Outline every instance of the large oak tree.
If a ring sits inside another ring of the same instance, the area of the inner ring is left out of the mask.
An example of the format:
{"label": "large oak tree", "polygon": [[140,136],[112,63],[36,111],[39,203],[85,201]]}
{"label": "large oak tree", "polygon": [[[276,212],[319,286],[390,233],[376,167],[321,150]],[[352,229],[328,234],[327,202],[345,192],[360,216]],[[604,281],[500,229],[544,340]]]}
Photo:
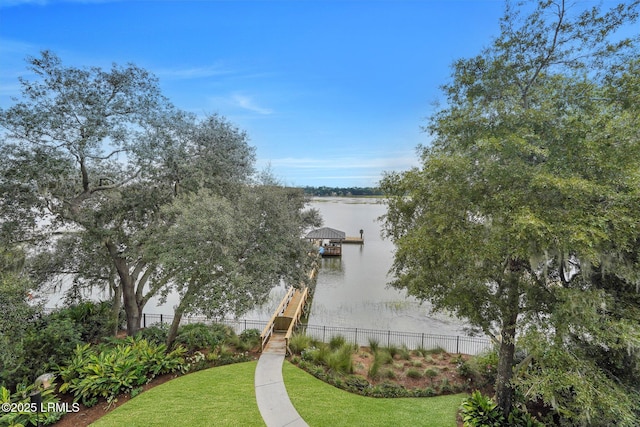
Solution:
{"label": "large oak tree", "polygon": [[[622,386],[614,375],[573,349],[577,342],[602,349],[626,349],[637,363],[640,340],[635,328],[640,320],[608,315],[613,300],[592,279],[594,270],[625,283],[637,283],[637,253],[630,255],[638,237],[640,190],[640,121],[636,105],[639,85],[637,32],[634,40],[614,35],[620,28],[636,22],[638,2],[620,5],[604,12],[597,7],[582,11],[573,10],[562,1],[541,1],[527,14],[509,4],[501,24],[501,34],[479,56],[454,62],[452,81],[443,87],[448,103],[431,117],[427,129],[434,137],[430,147],[420,147],[421,167],[402,173],[388,173],[380,185],[387,194],[388,212],[384,218],[386,234],[396,243],[393,284],[420,298],[432,301],[436,309],[451,310],[499,342],[496,393],[498,405],[508,414],[512,407],[516,385],[529,400],[539,399],[572,423],[617,421],[621,425],[632,425],[637,404],[635,390]],[[517,344],[529,355],[514,371]]]}
{"label": "large oak tree", "polygon": [[[151,296],[177,288],[192,280],[185,271],[168,265],[175,250],[173,241],[161,238],[168,224],[162,209],[195,209],[184,203],[193,194],[206,195],[225,204],[238,225],[250,218],[246,213],[255,208],[254,216],[262,213],[260,205],[249,207],[245,213],[235,212],[233,201],[251,182],[255,154],[244,133],[217,115],[201,119],[178,110],[162,95],[155,77],[134,65],[114,66],[110,69],[65,67],[56,55],[45,51],[38,57],[28,58],[29,69],[37,76],[33,80],[21,79],[22,98],[9,108],[0,110],[0,125],[4,128],[0,148],[0,222],[3,239],[28,246],[32,261],[29,266],[39,283],[47,283],[65,275],[72,278],[77,286],[109,286],[113,288],[116,314],[121,298],[126,312],[128,333],[133,334],[140,326],[142,310]],[[204,286],[214,287],[222,281],[214,268],[199,271],[199,292],[213,292]],[[198,226],[213,227],[224,218],[203,214]],[[193,256],[192,264],[200,261],[202,246],[194,246],[191,251],[182,251],[181,256]],[[285,243],[298,238],[296,224],[279,236]],[[264,259],[279,262],[281,250],[301,247],[272,245],[274,256]],[[235,236],[242,241],[233,244],[257,245],[263,243],[246,234]],[[297,213],[303,206],[297,201],[281,206]],[[257,232],[263,230],[251,219]],[[263,192],[265,198],[275,192]],[[296,259],[303,260],[304,250]],[[299,218],[291,215],[283,220]]]}

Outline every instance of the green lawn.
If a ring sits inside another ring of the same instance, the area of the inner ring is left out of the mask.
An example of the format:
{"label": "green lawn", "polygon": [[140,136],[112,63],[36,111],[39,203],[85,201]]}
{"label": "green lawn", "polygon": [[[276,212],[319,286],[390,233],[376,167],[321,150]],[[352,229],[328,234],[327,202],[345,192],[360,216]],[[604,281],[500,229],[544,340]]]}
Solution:
{"label": "green lawn", "polygon": [[254,374],[257,362],[247,362],[208,369],[183,376],[146,391],[95,422],[92,426],[101,427],[112,426],[116,427],[127,426],[201,426],[205,427],[218,426],[249,427],[256,426],[265,427],[264,423],[258,409],[254,389]]}
{"label": "green lawn", "polygon": [[312,427],[333,426],[331,427],[348,426],[386,427],[391,426],[456,427],[456,413],[466,395],[462,394],[425,398],[401,398],[383,399],[359,396],[331,386],[313,377],[290,363],[285,363],[283,370],[286,388],[293,404],[303,419]]}
{"label": "green lawn", "polygon": [[[256,402],[254,388],[254,373],[257,362],[247,362],[210,369],[187,375],[163,384],[139,395],[92,424],[97,427],[116,426],[159,426],[176,425],[199,426],[264,426]],[[305,421],[312,427],[333,426],[394,426],[455,427],[456,411],[465,395],[460,395],[426,398],[377,399],[359,396],[340,390],[317,379],[287,362],[282,367],[285,383],[292,402]]]}

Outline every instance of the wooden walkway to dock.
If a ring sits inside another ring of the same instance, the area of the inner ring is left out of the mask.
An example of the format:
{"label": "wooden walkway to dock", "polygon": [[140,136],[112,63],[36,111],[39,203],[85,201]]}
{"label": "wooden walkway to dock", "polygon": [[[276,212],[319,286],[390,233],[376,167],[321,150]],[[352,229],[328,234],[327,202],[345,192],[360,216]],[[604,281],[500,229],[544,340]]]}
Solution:
{"label": "wooden walkway to dock", "polygon": [[290,353],[288,345],[290,339],[297,324],[302,316],[305,305],[309,296],[309,291],[307,287],[300,289],[296,289],[291,286],[261,334],[262,352],[282,352],[282,354]]}

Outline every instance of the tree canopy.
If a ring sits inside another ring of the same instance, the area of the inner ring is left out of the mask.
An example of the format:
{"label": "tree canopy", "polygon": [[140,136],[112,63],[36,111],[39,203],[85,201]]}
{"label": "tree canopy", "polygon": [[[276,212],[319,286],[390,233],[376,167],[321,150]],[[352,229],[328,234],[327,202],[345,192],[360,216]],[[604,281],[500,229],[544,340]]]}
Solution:
{"label": "tree canopy", "polygon": [[[177,257],[176,248],[187,234],[167,234],[167,215],[182,219],[176,223],[212,230],[228,226],[224,222],[233,217],[233,226],[259,233],[265,231],[255,217],[271,218],[265,207],[278,202],[292,212],[278,219],[299,221],[286,229],[281,228],[280,239],[291,246],[273,245],[271,256],[264,256],[263,264],[281,262],[281,251],[300,250],[298,228],[304,218],[300,213],[304,205],[300,197],[283,197],[275,190],[261,192],[263,205],[254,204],[239,215],[240,202],[251,202],[238,196],[259,185],[253,181],[255,154],[246,134],[217,114],[200,118],[177,109],[162,95],[156,77],[132,64],[123,67],[114,64],[111,69],[66,67],[55,54],[45,51],[40,56],[26,59],[37,79],[21,79],[22,98],[9,108],[0,110],[0,124],[4,129],[0,149],[0,223],[3,239],[29,246],[31,272],[40,284],[50,282],[64,275],[72,276],[77,286],[111,286],[117,304],[122,297],[130,335],[139,328],[143,308],[151,296],[182,286],[197,279],[171,264]],[[215,236],[209,234],[207,242],[193,241],[193,248],[183,247],[180,256],[193,265],[207,260],[201,252],[207,250],[206,243],[219,248],[232,242],[224,237],[233,231],[234,245],[258,246],[269,242],[260,241],[254,234],[228,230],[219,235],[221,240],[214,244]],[[228,286],[215,269],[205,270],[202,264],[198,273],[199,292],[206,292],[205,287]],[[281,278],[289,278],[294,263],[282,264]],[[246,259],[236,254],[235,263],[246,263]],[[264,292],[262,287],[251,301],[257,301]],[[242,291],[235,294],[220,294],[238,298]],[[189,229],[191,236],[200,229]],[[269,287],[275,283],[269,275]]]}
{"label": "tree canopy", "polygon": [[[566,421],[577,425],[593,421],[631,426],[638,413],[638,387],[620,382],[614,373],[587,355],[589,346],[620,359],[623,347],[637,367],[640,344],[637,311],[630,318],[612,311],[615,298],[602,285],[602,277],[628,291],[638,280],[637,254],[640,146],[637,100],[640,77],[637,39],[616,37],[616,31],[637,20],[638,1],[601,11],[598,7],[575,12],[562,1],[540,1],[528,15],[521,15],[523,9],[509,4],[501,24],[501,33],[490,47],[474,58],[455,61],[451,81],[443,87],[448,103],[431,117],[426,129],[434,136],[430,147],[420,147],[421,167],[403,173],[387,173],[380,185],[387,195],[388,212],[384,218],[385,233],[398,245],[393,267],[395,285],[420,298],[432,301],[436,309],[453,310],[499,342],[499,362],[496,389],[498,404],[508,415],[516,388],[531,401],[540,400]],[[514,370],[517,347],[528,355]]]}

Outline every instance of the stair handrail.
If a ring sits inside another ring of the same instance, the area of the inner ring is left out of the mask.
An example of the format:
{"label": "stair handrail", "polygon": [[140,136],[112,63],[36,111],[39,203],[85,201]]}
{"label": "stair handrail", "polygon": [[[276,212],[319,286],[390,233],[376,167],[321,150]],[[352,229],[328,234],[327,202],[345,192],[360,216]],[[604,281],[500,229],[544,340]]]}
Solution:
{"label": "stair handrail", "polygon": [[276,318],[283,313],[290,301],[294,293],[294,287],[291,285],[289,289],[281,301],[278,307],[265,327],[260,335],[261,339],[261,350],[264,350],[267,342],[271,336],[273,332],[274,327]]}

